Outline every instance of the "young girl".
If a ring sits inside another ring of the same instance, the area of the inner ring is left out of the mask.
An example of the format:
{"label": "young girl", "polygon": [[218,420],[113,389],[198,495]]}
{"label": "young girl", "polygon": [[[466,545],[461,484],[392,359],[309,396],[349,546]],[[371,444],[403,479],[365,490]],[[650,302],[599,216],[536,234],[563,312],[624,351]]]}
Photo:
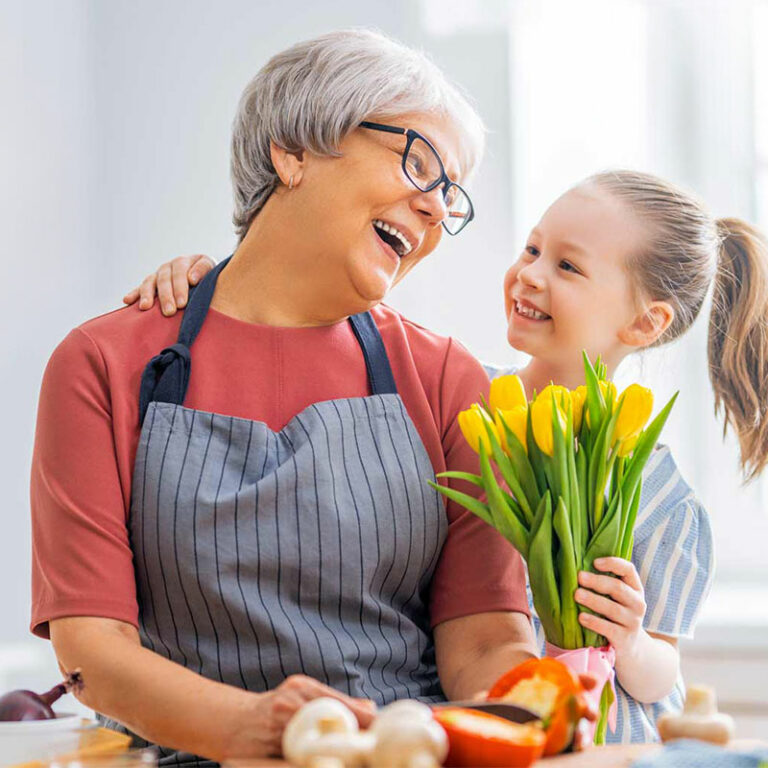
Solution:
{"label": "young girl", "polygon": [[[573,187],[551,205],[529,236],[522,253],[505,275],[504,290],[509,345],[531,356],[530,362],[517,372],[529,394],[552,382],[572,388],[584,383],[581,350],[586,349],[591,359],[601,356],[611,375],[630,352],[667,343],[681,336],[693,324],[713,283],[713,298],[708,341],[709,371],[717,410],[739,439],[741,465],[747,480],[756,477],[768,461],[768,421],[763,417],[768,401],[768,242],[752,226],[736,219],[715,220],[695,197],[653,175],[624,170],[597,174]],[[608,733],[608,742],[658,741],[655,722],[661,712],[681,709],[684,694],[677,645],[679,637],[690,637],[713,576],[712,540],[707,514],[679,472],[668,447],[659,444],[645,467],[632,562],[613,557],[595,561],[595,568],[605,574],[580,573],[576,600],[598,614],[580,613],[581,624],[605,636],[616,650],[617,731]],[[129,303],[142,296],[142,307],[150,308],[156,286],[166,315],[186,302],[187,282],[196,283],[211,266],[203,257],[183,257],[163,267],[124,299]],[[532,612],[542,653],[545,641],[540,623]],[[491,376],[514,371],[486,367]]]}

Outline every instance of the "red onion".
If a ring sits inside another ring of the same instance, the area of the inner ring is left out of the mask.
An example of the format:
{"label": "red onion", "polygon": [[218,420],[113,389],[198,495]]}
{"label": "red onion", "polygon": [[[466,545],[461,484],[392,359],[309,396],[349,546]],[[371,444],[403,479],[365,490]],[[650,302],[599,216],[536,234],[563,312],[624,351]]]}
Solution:
{"label": "red onion", "polygon": [[17,690],[7,693],[0,698],[0,721],[20,721],[54,719],[56,715],[50,706],[63,695],[71,690],[80,691],[84,685],[79,669],[67,675],[64,681],[43,694],[37,694],[28,690]]}

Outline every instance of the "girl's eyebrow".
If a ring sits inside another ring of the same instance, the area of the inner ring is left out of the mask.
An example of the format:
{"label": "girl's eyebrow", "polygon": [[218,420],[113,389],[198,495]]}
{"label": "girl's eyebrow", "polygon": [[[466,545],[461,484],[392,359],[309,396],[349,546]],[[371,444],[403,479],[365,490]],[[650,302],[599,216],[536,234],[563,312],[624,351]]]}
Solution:
{"label": "girl's eyebrow", "polygon": [[[586,257],[589,256],[589,252],[581,246],[573,242],[565,240],[560,240],[555,242],[560,246],[561,249],[573,251]],[[542,233],[538,228],[534,227],[531,231],[529,237],[542,237]]]}

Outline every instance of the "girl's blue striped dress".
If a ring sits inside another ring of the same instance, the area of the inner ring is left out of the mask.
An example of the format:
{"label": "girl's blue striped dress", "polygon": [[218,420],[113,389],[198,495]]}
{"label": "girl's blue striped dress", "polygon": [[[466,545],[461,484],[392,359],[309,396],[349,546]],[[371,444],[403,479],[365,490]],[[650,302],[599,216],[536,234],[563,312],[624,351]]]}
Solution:
{"label": "girl's blue striped dress", "polygon": [[[632,559],[644,586],[647,609],[643,624],[646,631],[674,638],[691,638],[698,615],[709,591],[714,573],[714,553],[708,514],[680,473],[668,446],[658,443],[644,470],[641,500],[635,530],[635,539]],[[681,711],[685,692],[682,676],[679,676],[673,691],[662,700],[646,705],[632,698],[622,687],[617,677],[616,686],[618,711],[616,732],[607,734],[607,743],[654,742],[660,739],[654,722],[663,711]],[[527,595],[540,652],[544,654],[544,633],[534,610],[530,587],[527,583]],[[493,366],[484,365],[490,377],[515,373],[515,369],[504,370]]]}

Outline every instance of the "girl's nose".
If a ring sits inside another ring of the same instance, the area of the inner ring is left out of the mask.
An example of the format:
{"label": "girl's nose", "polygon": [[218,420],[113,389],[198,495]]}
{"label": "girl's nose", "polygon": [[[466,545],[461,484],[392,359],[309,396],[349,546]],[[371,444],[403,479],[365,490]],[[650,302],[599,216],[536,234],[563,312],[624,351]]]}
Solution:
{"label": "girl's nose", "polygon": [[520,281],[536,290],[542,290],[545,284],[543,272],[539,266],[540,261],[537,260],[520,269],[517,276]]}

